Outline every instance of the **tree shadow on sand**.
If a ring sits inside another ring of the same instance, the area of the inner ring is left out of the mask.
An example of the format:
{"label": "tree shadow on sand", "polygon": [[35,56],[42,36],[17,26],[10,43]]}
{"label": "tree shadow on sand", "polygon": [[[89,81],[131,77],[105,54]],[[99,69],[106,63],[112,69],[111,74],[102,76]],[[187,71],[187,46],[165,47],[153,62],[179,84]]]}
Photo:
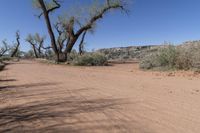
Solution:
{"label": "tree shadow on sand", "polygon": [[7,79],[6,80],[2,79],[4,80],[0,79],[0,82],[13,82],[18,80],[14,79]]}
{"label": "tree shadow on sand", "polygon": [[[27,132],[42,133],[46,132],[50,133],[59,132],[75,133],[90,132],[131,132],[132,126],[129,124],[134,123],[135,127],[134,128],[139,131],[144,132],[143,126],[135,121],[131,120],[123,111],[123,106],[128,104],[132,104],[128,99],[124,99],[111,97],[110,98],[103,95],[92,98],[88,96],[86,97],[81,94],[92,93],[94,88],[86,88],[74,89],[70,90],[71,95],[63,94],[62,89],[57,91],[52,92],[52,88],[48,90],[48,87],[41,91],[42,90],[37,90],[37,86],[43,87],[51,85],[57,85],[57,83],[39,83],[35,84],[26,84],[15,86],[7,86],[6,89],[10,89],[17,88],[18,92],[8,97],[15,99],[26,100],[31,98],[35,98],[35,100],[31,102],[26,102],[26,104],[15,104],[12,106],[6,106],[0,107],[0,132],[2,133],[11,132],[16,133]],[[38,100],[34,97],[43,97],[47,95],[51,97],[45,98],[47,99]],[[20,94],[20,89],[25,90],[24,94]],[[36,88],[37,91],[32,94],[31,89],[35,90]],[[53,95],[48,94],[55,93],[53,98]]]}
{"label": "tree shadow on sand", "polygon": [[[47,86],[56,85],[60,83],[53,83],[47,82],[45,83],[32,83],[28,84],[16,85],[8,85],[0,86],[0,91],[3,90],[8,90],[21,88],[25,88],[28,89],[26,88],[40,87]],[[3,80],[6,82],[6,81],[9,82],[7,80]],[[13,81],[15,81],[14,79]]]}
{"label": "tree shadow on sand", "polygon": [[[73,100],[72,96],[64,99],[60,99],[48,100],[37,103],[30,103],[27,105],[21,105],[13,107],[8,108],[4,108],[0,110],[0,132],[23,132],[21,131],[28,132],[53,132],[57,131],[64,132],[79,132],[100,130],[105,131],[109,129],[120,127],[124,127],[124,121],[118,123],[114,116],[112,119],[112,112],[117,110],[119,105],[124,104],[128,104],[124,100],[120,99],[90,99],[92,100],[75,99]],[[96,118],[95,114],[101,117]]]}

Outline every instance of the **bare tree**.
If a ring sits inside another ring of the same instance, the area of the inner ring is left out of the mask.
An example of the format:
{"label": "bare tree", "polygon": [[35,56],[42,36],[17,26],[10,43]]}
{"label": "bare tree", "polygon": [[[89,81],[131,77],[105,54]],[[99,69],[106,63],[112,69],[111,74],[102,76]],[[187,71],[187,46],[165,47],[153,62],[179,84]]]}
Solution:
{"label": "bare tree", "polygon": [[[122,0],[105,0],[103,4],[101,1],[101,4],[95,6],[93,5],[87,8],[91,11],[86,14],[86,12],[83,13],[85,18],[81,19],[86,21],[84,21],[84,22],[74,15],[65,18],[61,17],[60,18],[56,24],[55,28],[58,33],[58,37],[56,33],[54,33],[54,32],[49,15],[51,15],[49,14],[62,6],[58,0],[49,0],[51,1],[43,0],[36,0],[35,3],[36,7],[40,9],[41,11],[40,15],[39,16],[40,18],[43,14],[47,27],[48,31],[51,41],[51,45],[55,53],[56,57],[56,61],[66,61],[67,59],[67,55],[69,54],[81,35],[83,35],[80,44],[82,45],[85,37],[86,32],[94,28],[98,20],[103,18],[104,15],[108,12],[114,9],[124,10],[124,1]],[[62,39],[59,38],[62,36]]]}
{"label": "bare tree", "polygon": [[4,40],[2,41],[3,45],[4,46],[0,47],[0,57],[4,56],[10,49],[9,45],[7,44],[6,40]]}
{"label": "bare tree", "polygon": [[11,57],[17,56],[16,55],[19,50],[20,42],[20,34],[18,30],[16,33],[16,45],[13,46],[13,51],[12,49]]}
{"label": "bare tree", "polygon": [[36,47],[40,58],[41,57],[42,57],[43,54],[42,49],[46,49],[44,48],[44,44],[45,36],[40,36],[37,32],[34,37],[35,42],[37,46],[38,47]]}
{"label": "bare tree", "polygon": [[48,49],[44,47],[44,44],[45,36],[41,36],[37,33],[34,34],[36,35],[33,35],[29,34],[26,39],[27,42],[31,45],[34,52],[35,57],[37,58],[41,58],[43,55],[43,49]]}

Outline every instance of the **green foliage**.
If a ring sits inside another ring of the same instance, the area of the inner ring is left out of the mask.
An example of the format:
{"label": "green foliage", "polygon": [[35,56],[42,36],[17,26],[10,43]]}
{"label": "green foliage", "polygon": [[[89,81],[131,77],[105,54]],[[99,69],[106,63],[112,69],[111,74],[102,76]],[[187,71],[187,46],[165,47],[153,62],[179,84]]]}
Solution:
{"label": "green foliage", "polygon": [[140,64],[140,68],[143,69],[155,69],[164,70],[175,69],[179,70],[200,69],[200,45],[192,45],[184,46],[186,45],[178,46],[175,47],[175,46],[170,45],[163,48],[162,48],[156,52],[150,54],[146,56],[141,60]]}
{"label": "green foliage", "polygon": [[158,61],[160,66],[167,66],[171,68],[175,66],[176,58],[177,58],[177,54],[176,47],[171,45],[170,45],[165,48],[160,49],[160,50],[157,57]]}
{"label": "green foliage", "polygon": [[106,59],[105,55],[98,53],[88,53],[86,54],[77,56],[73,61],[74,66],[75,65],[82,66],[103,66],[107,64],[107,57]]}
{"label": "green foliage", "polygon": [[4,56],[0,57],[0,62],[7,61],[13,60],[12,59],[12,57],[8,56]]}
{"label": "green foliage", "polygon": [[70,62],[72,62],[78,58],[78,56],[80,56],[75,49],[72,49],[71,53],[68,55],[68,59],[66,59]]}
{"label": "green foliage", "polygon": [[171,45],[167,45],[169,46],[165,46],[164,48],[160,48],[157,52],[153,53],[150,54],[146,56],[141,60],[140,64],[140,68],[145,69],[152,69],[159,68],[170,69],[174,69],[176,65],[176,61],[178,56],[178,53],[176,47]]}
{"label": "green foliage", "polygon": [[145,56],[140,62],[140,64],[139,64],[141,69],[147,69],[145,70],[150,69],[160,66],[160,64],[157,58],[158,58],[158,57],[157,53],[152,53],[150,54]]}

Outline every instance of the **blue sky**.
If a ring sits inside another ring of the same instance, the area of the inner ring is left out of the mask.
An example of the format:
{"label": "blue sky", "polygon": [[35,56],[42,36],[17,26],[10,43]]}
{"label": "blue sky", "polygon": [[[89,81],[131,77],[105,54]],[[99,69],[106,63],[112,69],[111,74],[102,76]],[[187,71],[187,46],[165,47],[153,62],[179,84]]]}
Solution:
{"label": "blue sky", "polygon": [[[114,47],[135,45],[160,44],[165,41],[175,43],[173,44],[178,44],[185,41],[192,40],[200,40],[200,0],[128,0],[133,2],[129,7],[130,11],[129,15],[123,14],[119,12],[112,12],[104,17],[98,24],[94,34],[88,34],[86,41],[86,47],[88,50],[101,48],[108,47]],[[27,50],[29,46],[24,40],[28,33],[33,33],[38,32],[42,34],[47,34],[46,26],[43,19],[39,19],[33,15],[35,15],[38,13],[32,6],[32,0],[1,0],[0,9],[0,40],[7,38],[8,42],[12,43],[15,39],[15,31],[19,29],[21,33],[22,47],[23,50]],[[69,6],[73,5],[73,2],[89,2],[92,0],[63,0],[64,2],[62,9],[58,10],[57,14],[58,13],[69,8]]]}

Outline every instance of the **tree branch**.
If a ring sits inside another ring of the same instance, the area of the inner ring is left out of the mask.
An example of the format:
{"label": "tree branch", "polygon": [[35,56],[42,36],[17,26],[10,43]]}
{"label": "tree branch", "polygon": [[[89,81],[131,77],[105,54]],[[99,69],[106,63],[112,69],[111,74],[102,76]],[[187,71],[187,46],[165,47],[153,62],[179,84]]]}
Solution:
{"label": "tree branch", "polygon": [[92,28],[93,24],[99,19],[103,18],[103,15],[107,12],[112,9],[119,9],[124,10],[124,9],[123,5],[117,4],[115,4],[111,5],[109,1],[110,0],[107,0],[107,6],[104,7],[99,13],[92,17],[88,23],[77,31],[75,35],[75,36],[79,36],[80,35],[85,31],[91,28]]}
{"label": "tree branch", "polygon": [[60,3],[56,0],[52,0],[56,5],[56,6],[52,8],[47,10],[48,14],[49,13],[61,7]]}
{"label": "tree branch", "polygon": [[4,44],[4,47],[1,48],[0,51],[0,58],[2,55],[3,57],[5,53],[10,50],[6,41],[5,40],[1,42]]}
{"label": "tree branch", "polygon": [[83,53],[83,45],[87,31],[85,31],[82,36],[79,46],[79,54],[82,55]]}

